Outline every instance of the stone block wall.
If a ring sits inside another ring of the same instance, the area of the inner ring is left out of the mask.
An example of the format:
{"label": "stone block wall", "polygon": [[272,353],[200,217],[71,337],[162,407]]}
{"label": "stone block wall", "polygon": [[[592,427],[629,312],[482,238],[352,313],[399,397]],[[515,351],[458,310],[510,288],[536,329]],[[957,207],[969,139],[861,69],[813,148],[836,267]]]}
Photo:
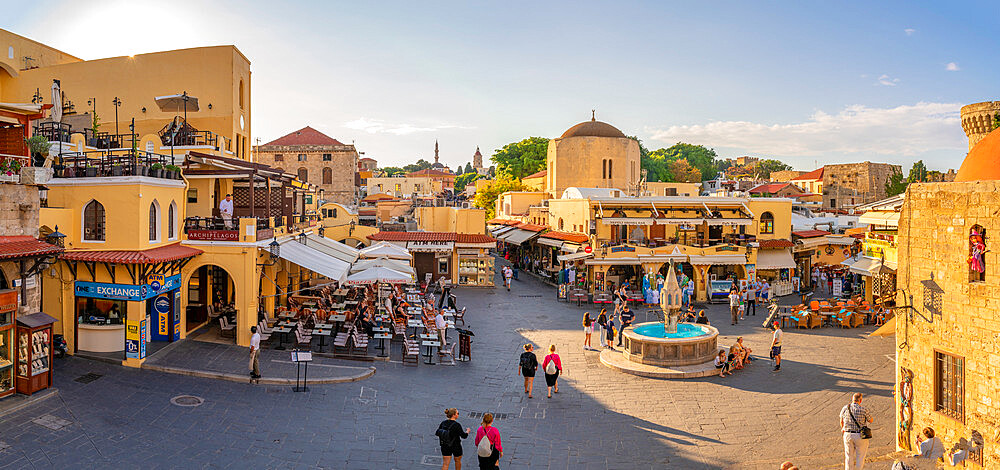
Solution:
{"label": "stone block wall", "polygon": [[[969,438],[974,429],[985,437],[984,466],[972,465],[966,468],[1000,468],[1000,255],[1000,180],[979,182],[911,184],[907,190],[899,224],[899,260],[897,305],[913,305],[916,310],[898,309],[896,327],[897,355],[897,385],[900,379],[900,368],[913,371],[913,421],[909,441],[912,446],[920,429],[931,425],[948,448],[962,437]],[[964,358],[963,419],[956,419],[935,410],[935,351],[945,352]],[[985,282],[970,282],[968,233],[975,223],[985,228],[987,237],[986,270]],[[943,289],[939,313],[924,307],[925,297],[933,296],[920,281],[932,280]],[[899,391],[897,387],[897,431],[899,427]]]}
{"label": "stone block wall", "polygon": [[993,123],[996,116],[1000,114],[1000,101],[990,101],[971,104],[962,107],[960,112],[962,127],[969,140],[969,150],[993,130]]}
{"label": "stone block wall", "polygon": [[[902,170],[900,165],[866,162],[858,163],[825,165],[823,176],[824,207],[835,208],[844,208],[841,199],[845,196],[856,195],[855,204],[864,204],[886,198],[885,183],[893,173]],[[836,199],[835,204],[830,204],[830,197]],[[838,199],[835,195],[843,195]]]}
{"label": "stone block wall", "polygon": [[[0,236],[24,236],[39,237],[39,190],[37,186],[18,184],[0,184]],[[40,310],[40,280],[35,275],[35,279],[27,281],[26,302],[22,302],[21,313],[34,313]],[[18,279],[19,267],[15,262],[0,262],[0,269],[10,288],[15,279]]]}
{"label": "stone block wall", "polygon": [[[300,169],[304,168],[307,173],[306,182],[316,185],[324,189],[324,199],[328,202],[334,202],[348,206],[356,205],[356,184],[355,177],[358,167],[359,154],[353,145],[328,146],[324,145],[302,145],[284,146],[264,145],[257,148],[257,162],[281,169],[287,173],[298,175]],[[330,179],[328,184],[324,179],[324,172],[328,168]],[[331,154],[330,161],[323,161],[323,154]],[[299,161],[299,154],[305,155],[305,161]],[[281,161],[275,161],[275,155],[281,155]]]}

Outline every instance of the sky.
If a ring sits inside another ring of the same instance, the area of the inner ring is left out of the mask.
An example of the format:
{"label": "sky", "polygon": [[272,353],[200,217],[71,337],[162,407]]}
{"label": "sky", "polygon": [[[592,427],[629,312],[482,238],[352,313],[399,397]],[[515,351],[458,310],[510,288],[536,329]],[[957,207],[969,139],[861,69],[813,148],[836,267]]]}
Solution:
{"label": "sky", "polygon": [[6,8],[0,26],[87,60],[206,45],[234,44],[251,62],[252,137],[265,142],[308,125],[357,148],[386,167],[432,158],[435,139],[440,142],[441,161],[453,168],[469,162],[478,145],[487,159],[498,147],[532,136],[554,138],[591,115],[641,139],[652,150],[682,141],[714,148],[722,158],[749,155],[779,159],[802,171],[829,163],[869,161],[902,164],[905,171],[920,158],[932,169],[958,168],[969,147],[958,117],[963,104],[998,100],[1000,6],[993,2],[817,2],[640,2],[328,1],[92,0],[87,2],[42,0]]}

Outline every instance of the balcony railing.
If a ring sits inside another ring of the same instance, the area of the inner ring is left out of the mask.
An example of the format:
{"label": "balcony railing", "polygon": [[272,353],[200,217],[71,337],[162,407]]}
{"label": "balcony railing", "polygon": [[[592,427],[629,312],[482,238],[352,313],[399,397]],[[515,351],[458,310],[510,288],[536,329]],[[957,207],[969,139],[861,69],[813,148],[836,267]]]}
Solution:
{"label": "balcony railing", "polygon": [[118,176],[149,176],[170,179],[180,179],[180,168],[170,169],[166,167],[174,167],[174,157],[135,150],[118,148],[111,150],[102,150],[82,152],[64,153],[61,158],[61,162],[53,166],[55,170],[55,177],[95,177]]}
{"label": "balcony railing", "polygon": [[[231,226],[227,227],[224,219],[220,217],[187,217],[185,221],[184,230],[189,240],[235,241],[239,241],[239,221],[250,217],[232,218]],[[273,231],[268,217],[258,218],[256,220],[256,227],[257,239],[271,238]]]}
{"label": "balcony railing", "polygon": [[20,182],[20,168],[30,164],[30,160],[28,157],[4,154],[0,154],[0,182]]}

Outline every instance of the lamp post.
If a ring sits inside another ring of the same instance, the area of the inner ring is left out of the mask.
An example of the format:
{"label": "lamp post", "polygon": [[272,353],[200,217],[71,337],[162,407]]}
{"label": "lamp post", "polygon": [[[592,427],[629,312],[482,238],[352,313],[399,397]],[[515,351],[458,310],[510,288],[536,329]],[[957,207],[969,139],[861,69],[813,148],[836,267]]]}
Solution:
{"label": "lamp post", "polygon": [[64,249],[64,240],[66,235],[61,233],[58,229],[58,225],[56,225],[54,231],[45,237],[47,241],[51,244]]}
{"label": "lamp post", "polygon": [[112,102],[115,108],[115,128],[116,132],[115,133],[117,137],[119,135],[118,118],[118,109],[121,105],[122,103],[120,99],[116,96]]}
{"label": "lamp post", "polygon": [[276,240],[276,238],[273,238],[271,243],[267,245],[268,249],[269,261],[268,263],[257,264],[260,266],[271,266],[276,263],[280,256],[280,244]]}

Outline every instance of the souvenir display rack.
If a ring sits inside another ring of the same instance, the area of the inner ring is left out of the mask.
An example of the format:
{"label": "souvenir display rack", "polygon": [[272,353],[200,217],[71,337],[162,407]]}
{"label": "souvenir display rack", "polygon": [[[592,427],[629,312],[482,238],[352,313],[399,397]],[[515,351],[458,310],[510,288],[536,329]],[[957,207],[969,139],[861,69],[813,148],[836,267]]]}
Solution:
{"label": "souvenir display rack", "polygon": [[0,397],[9,396],[15,392],[14,381],[14,320],[17,308],[17,292],[12,290],[0,291]]}
{"label": "souvenir display rack", "polygon": [[17,357],[15,386],[18,393],[28,395],[47,388],[51,387],[52,341],[52,324],[57,320],[46,314],[41,312],[16,318],[15,343]]}

